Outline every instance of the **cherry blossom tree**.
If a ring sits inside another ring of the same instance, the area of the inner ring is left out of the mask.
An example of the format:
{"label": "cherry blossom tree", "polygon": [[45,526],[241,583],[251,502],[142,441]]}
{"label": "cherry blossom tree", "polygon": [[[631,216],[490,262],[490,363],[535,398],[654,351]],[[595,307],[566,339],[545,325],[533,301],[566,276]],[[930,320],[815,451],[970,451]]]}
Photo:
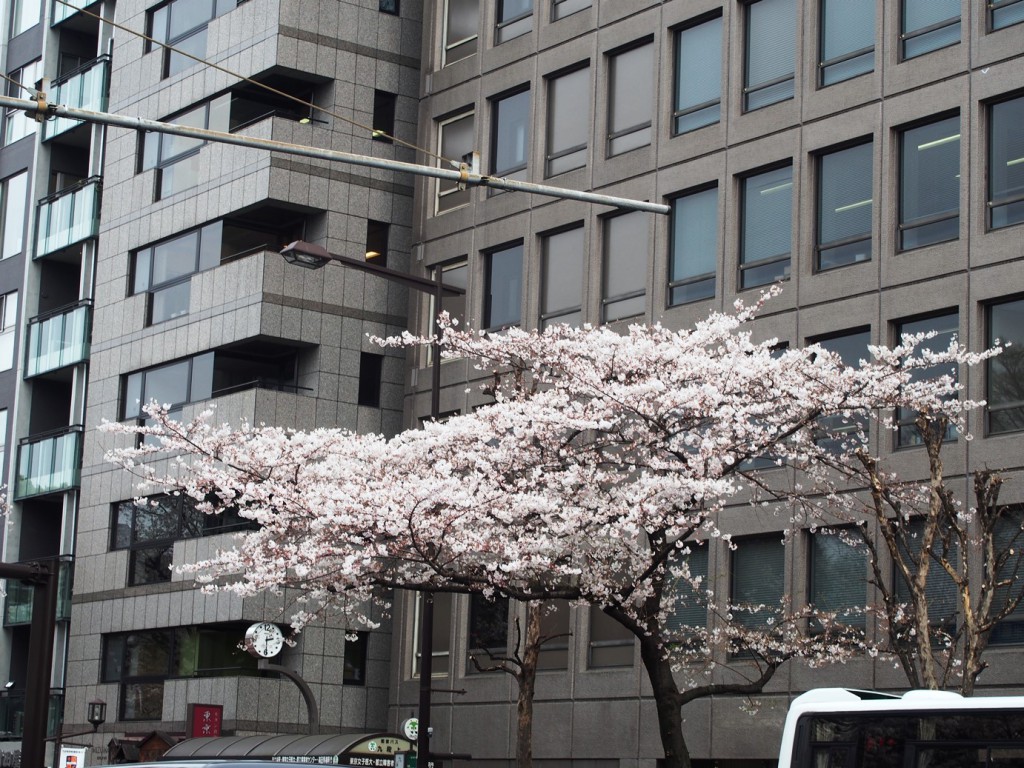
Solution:
{"label": "cherry blossom tree", "polygon": [[[369,622],[364,606],[381,598],[380,587],[474,593],[531,601],[560,598],[598,607],[633,633],[653,689],[667,767],[689,766],[680,709],[691,700],[718,693],[757,694],[786,660],[799,657],[812,665],[840,660],[864,648],[864,638],[836,616],[784,600],[775,606],[734,604],[689,567],[700,543],[733,535],[719,523],[726,505],[804,502],[799,478],[812,476],[830,452],[822,448],[822,418],[841,425],[845,440],[869,419],[890,426],[885,415],[902,406],[941,415],[957,426],[973,403],[959,400],[956,376],[914,378],[914,370],[935,364],[972,365],[985,358],[953,345],[945,352],[917,356],[914,337],[851,368],[822,348],[779,349],[775,340],[754,341],[749,325],[768,296],[751,307],[738,304],[733,314],[716,313],[685,331],[636,326],[621,334],[607,328],[554,326],[541,333],[513,329],[488,337],[446,326],[440,343],[445,355],[471,358],[491,376],[487,390],[494,402],[473,412],[390,438],[324,429],[302,432],[267,426],[212,424],[208,412],[187,423],[174,423],[160,407],[152,408],[153,426],[109,425],[110,431],[148,435],[143,446],[113,449],[109,459],[143,476],[146,487],[175,488],[203,501],[211,515],[229,505],[260,525],[211,560],[179,566],[214,587],[246,595],[293,586],[305,601],[292,620],[297,630],[321,611],[338,608]],[[706,607],[708,621],[678,622],[681,609]],[[810,484],[817,505],[828,504],[830,492]],[[406,346],[430,341],[408,336],[383,343]],[[790,469],[761,472],[766,464]]]}

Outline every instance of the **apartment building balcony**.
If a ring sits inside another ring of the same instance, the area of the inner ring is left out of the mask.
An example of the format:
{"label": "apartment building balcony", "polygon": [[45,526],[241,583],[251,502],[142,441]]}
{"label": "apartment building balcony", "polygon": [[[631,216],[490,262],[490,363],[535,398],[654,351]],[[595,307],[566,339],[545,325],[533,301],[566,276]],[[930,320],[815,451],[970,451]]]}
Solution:
{"label": "apartment building balcony", "polygon": [[52,0],[51,27],[54,27],[68,20],[77,16],[79,11],[87,8],[91,5],[97,4],[97,0],[67,0],[67,4],[56,0]]}
{"label": "apartment building balcony", "polygon": [[25,379],[73,366],[88,359],[92,301],[85,300],[37,316],[29,320],[26,352]]}
{"label": "apartment building balcony", "polygon": [[[7,579],[4,619],[4,627],[29,625],[32,619],[34,592],[35,586],[18,580]],[[70,621],[73,574],[73,558],[69,555],[51,558],[58,561],[58,593],[56,613],[56,621]]]}
{"label": "apartment building balcony", "polygon": [[[0,692],[0,741],[17,740],[22,739],[25,713],[25,699],[26,695],[24,691],[13,690]],[[64,689],[51,689],[47,709],[47,725],[46,730],[48,738],[55,736],[62,721],[64,698]]]}
{"label": "apartment building balcony", "polygon": [[102,180],[100,176],[95,176],[40,200],[37,206],[37,226],[34,258],[63,255],[65,251],[97,236],[99,225],[99,209]]}
{"label": "apartment building balcony", "polygon": [[80,424],[19,440],[14,497],[16,501],[36,496],[67,491],[79,487],[80,483],[81,449],[83,428]]}
{"label": "apartment building balcony", "polygon": [[[110,58],[103,54],[50,84],[49,99],[52,103],[95,111],[105,111],[107,107],[109,88]],[[68,118],[59,117],[44,123],[43,141],[47,141],[85,124],[85,122]],[[56,3],[62,8],[66,7]]]}

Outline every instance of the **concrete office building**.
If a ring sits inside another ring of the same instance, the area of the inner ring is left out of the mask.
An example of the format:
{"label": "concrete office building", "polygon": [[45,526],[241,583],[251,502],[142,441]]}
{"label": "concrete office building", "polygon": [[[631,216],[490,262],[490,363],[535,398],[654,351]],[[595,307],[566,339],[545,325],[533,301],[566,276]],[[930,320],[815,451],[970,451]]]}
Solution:
{"label": "concrete office building", "polygon": [[[484,172],[671,204],[670,217],[621,212],[572,202],[417,181],[413,247],[425,269],[467,285],[465,305],[453,306],[473,328],[542,327],[549,322],[654,323],[679,328],[781,279],[784,289],[756,325],[756,334],[795,345],[817,340],[855,359],[869,343],[892,343],[901,331],[932,328],[981,349],[996,338],[1024,341],[1024,229],[1024,3],[815,0],[554,0],[482,2],[439,0],[424,14],[419,143],[451,159],[480,150]],[[653,703],[635,644],[600,615],[577,608],[550,618],[573,637],[546,653],[537,687],[535,755],[541,765],[654,766],[661,752]],[[433,719],[436,751],[473,754],[475,765],[500,765],[514,750],[515,684],[507,675],[475,673],[466,656],[474,645],[512,641],[493,629],[494,606],[464,598],[440,602],[435,621],[436,689]],[[717,765],[760,765],[776,756],[783,714],[793,694],[820,685],[898,688],[906,683],[891,663],[865,660],[815,671],[790,662],[778,672],[751,718],[733,696],[700,700],[684,708],[686,734],[694,759],[715,758]],[[839,597],[815,555],[815,539],[798,536],[788,549],[779,544],[789,515],[757,519],[744,508],[735,515],[736,550],[710,546],[708,572],[720,594],[755,594],[765,602],[787,593],[822,605]],[[1020,503],[1022,425],[1020,370],[1012,356],[966,376],[967,395],[990,402],[970,423],[976,439],[948,445],[945,468],[963,500],[971,500],[969,472],[976,467],[1003,468],[1010,479],[1002,502]],[[394,721],[409,714],[416,704],[416,607],[411,597],[397,616],[392,667]],[[981,685],[990,692],[1021,691],[1021,626],[1014,620],[997,629]],[[875,446],[901,472],[920,472],[923,465],[913,426],[894,435],[872,435]],[[445,365],[444,411],[467,411],[483,398],[464,383],[472,369],[455,361]],[[425,412],[420,396],[406,416],[407,427]]]}

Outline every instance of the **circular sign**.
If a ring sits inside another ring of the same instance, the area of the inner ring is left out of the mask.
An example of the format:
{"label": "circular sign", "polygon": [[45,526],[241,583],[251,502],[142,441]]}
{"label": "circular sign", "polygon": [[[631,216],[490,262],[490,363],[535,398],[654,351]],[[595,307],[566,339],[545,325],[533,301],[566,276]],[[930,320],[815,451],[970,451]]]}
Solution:
{"label": "circular sign", "polygon": [[411,741],[418,741],[418,718],[413,717],[406,720],[402,723],[401,729],[404,736]]}

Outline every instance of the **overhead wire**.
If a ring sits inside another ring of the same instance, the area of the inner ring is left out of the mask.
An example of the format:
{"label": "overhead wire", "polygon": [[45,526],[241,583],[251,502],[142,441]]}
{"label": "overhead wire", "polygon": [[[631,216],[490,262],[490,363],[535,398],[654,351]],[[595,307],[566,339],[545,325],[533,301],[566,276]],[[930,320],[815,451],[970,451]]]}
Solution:
{"label": "overhead wire", "polygon": [[19,87],[31,94],[33,98],[36,96],[36,89],[32,88],[26,86],[20,82],[0,72],[0,78],[2,78],[6,81]]}
{"label": "overhead wire", "polygon": [[[320,112],[365,131],[372,136],[382,136],[395,143],[451,165],[455,168],[459,168],[459,161],[448,158],[412,143],[400,139],[384,131],[369,126],[266,84],[245,76],[220,65],[199,57],[107,18],[93,12],[78,7],[69,0],[54,0],[57,2],[108,25],[141,38],[151,44],[156,45],[236,78],[242,81],[267,91],[308,108]],[[34,95],[34,90],[26,89]]]}

